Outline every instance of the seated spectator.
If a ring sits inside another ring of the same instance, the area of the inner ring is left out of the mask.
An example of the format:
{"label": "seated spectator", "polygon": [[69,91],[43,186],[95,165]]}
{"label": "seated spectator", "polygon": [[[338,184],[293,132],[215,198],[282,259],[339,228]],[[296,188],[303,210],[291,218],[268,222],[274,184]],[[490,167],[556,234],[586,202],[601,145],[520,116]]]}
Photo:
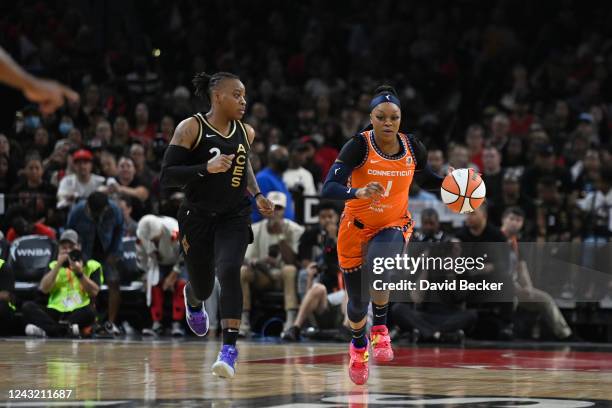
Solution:
{"label": "seated spectator", "polygon": [[116,265],[122,254],[121,248],[123,233],[123,216],[119,207],[102,192],[94,192],[85,201],[81,201],[73,207],[68,216],[67,227],[75,230],[79,234],[85,259],[95,259],[103,265],[104,279],[109,288],[108,313],[108,320],[102,328],[107,334],[114,335],[121,334],[115,323],[117,318],[120,304],[120,277],[117,270]]}
{"label": "seated spectator", "polygon": [[470,156],[469,160],[476,165],[479,169],[483,169],[483,159],[482,159],[484,144],[484,128],[479,124],[470,125],[466,133],[465,140],[466,146],[468,147]]}
{"label": "seated spectator", "polygon": [[469,159],[469,152],[466,146],[459,144],[451,144],[448,151],[448,163],[444,169],[443,174],[447,173],[448,166],[455,168],[453,169],[470,168],[474,168],[478,171],[479,170],[474,163],[471,163]]}
{"label": "seated spectator", "polygon": [[535,312],[542,315],[546,323],[558,339],[567,339],[572,335],[572,331],[565,320],[554,300],[548,293],[533,287],[528,267],[519,250],[518,241],[525,217],[525,213],[519,207],[511,207],[504,212],[501,230],[508,240],[512,249],[510,266],[514,285],[516,298],[518,302],[518,307],[522,309]]}
{"label": "seated spectator", "polygon": [[169,115],[164,115],[160,123],[160,132],[155,137],[160,138],[169,143],[174,133],[175,127],[175,122],[173,117]]}
{"label": "seated spectator", "polygon": [[[429,291],[414,291],[409,294],[413,303],[395,303],[391,309],[391,316],[400,333],[410,333],[414,342],[421,340],[427,341],[454,342],[463,340],[465,333],[476,321],[477,313],[472,310],[465,310],[465,300],[458,291],[452,292],[428,290]],[[451,238],[441,229],[438,214],[434,209],[428,208],[421,213],[421,229],[415,232],[412,241],[416,243],[432,243],[422,246],[429,256],[448,256]],[[440,283],[457,279],[457,275],[453,271],[435,270],[418,270],[418,280],[426,280]]]}
{"label": "seated spectator", "polygon": [[579,198],[584,198],[589,193],[597,190],[597,184],[599,180],[601,168],[601,163],[599,150],[593,149],[588,149],[582,161],[583,165],[580,173],[576,179],[574,184],[574,188],[576,191]]}
{"label": "seated spectator", "polygon": [[537,192],[537,188],[539,180],[545,177],[554,178],[560,182],[560,187],[562,192],[568,194],[572,192],[573,188],[573,184],[571,176],[568,170],[556,165],[556,155],[553,146],[548,144],[536,145],[536,154],[534,164],[526,169],[522,177],[522,192],[528,196],[535,198]]}
{"label": "seated spectator", "polygon": [[15,208],[14,207],[11,211],[12,220],[11,226],[7,232],[7,242],[11,243],[20,237],[31,235],[47,236],[54,241],[56,238],[56,231],[41,222],[33,222],[29,221],[28,210],[24,210],[23,212],[14,212]]}
{"label": "seated spectator", "polygon": [[[261,192],[266,195],[270,192],[275,191],[281,192],[286,196],[286,201],[284,217],[291,221],[295,220],[295,212],[292,198],[290,193],[282,178],[284,172],[288,169],[289,163],[289,157],[288,150],[283,146],[277,146],[273,149],[270,149],[268,160],[268,166],[259,172],[256,177]],[[261,221],[262,217],[253,202],[254,209],[252,216],[253,222]]]}
{"label": "seated spectator", "polygon": [[526,218],[523,231],[523,238],[534,238],[535,228],[536,207],[532,199],[521,194],[520,179],[520,173],[514,169],[505,171],[502,183],[501,197],[498,203],[492,203],[489,207],[489,218],[494,225],[501,225],[502,215],[507,208],[517,206],[523,209],[526,214]]}
{"label": "seated spectator", "polygon": [[339,218],[337,210],[333,204],[324,202],[319,207],[319,224],[315,227],[308,229],[300,238],[299,253],[302,264],[309,262],[305,270],[307,278],[303,298],[296,319],[291,323],[291,327],[280,336],[286,341],[299,341],[301,328],[313,313],[319,329],[340,329],[343,324],[347,327],[346,310],[347,297],[343,285],[342,275],[339,268],[336,248]]}
{"label": "seated spectator", "polygon": [[93,138],[88,141],[88,146],[92,149],[104,149],[110,147],[112,142],[112,129],[110,123],[106,120],[102,120],[97,123],[94,134]]}
{"label": "seated spectator", "polygon": [[290,156],[289,163],[289,167],[283,174],[283,181],[290,192],[296,196],[313,196],[317,193],[312,175],[309,171],[302,167],[306,160],[305,154],[309,148],[298,140],[290,145],[289,150]]}
{"label": "seated spectator", "polygon": [[49,271],[41,280],[39,288],[42,292],[49,295],[47,307],[43,308],[35,302],[25,302],[22,308],[26,335],[30,336],[49,337],[89,335],[96,316],[92,301],[99,292],[99,287],[102,281],[102,268],[100,263],[94,259],[84,260],[79,243],[79,237],[76,231],[70,229],[63,232],[60,238],[59,252],[56,261],[50,262]]}
{"label": "seated spectator", "polygon": [[486,192],[487,202],[490,204],[497,204],[501,201],[502,189],[503,171],[501,165],[501,156],[499,151],[493,146],[488,146],[484,148],[482,155],[483,167],[481,167],[482,174],[482,178],[486,186]]}
{"label": "seated spectator", "polygon": [[42,127],[37,128],[34,134],[34,138],[32,144],[28,146],[28,150],[38,153],[42,157],[47,157],[51,152],[51,147],[49,134],[46,128]]}
{"label": "seated spectator", "polygon": [[33,154],[26,157],[25,179],[16,185],[11,192],[13,196],[13,203],[28,207],[36,220],[45,219],[56,206],[56,197],[55,188],[43,179],[43,168],[40,156]]}
{"label": "seated spectator", "polygon": [[138,143],[133,143],[130,147],[129,152],[129,156],[133,161],[136,171],[136,175],[145,186],[152,186],[157,178],[157,175],[149,167],[146,163],[146,152],[145,148],[142,144]]}
{"label": "seated spectator", "polygon": [[[610,243],[612,239],[612,168],[600,171],[594,190],[586,194],[584,198],[577,200],[577,206],[579,210],[579,230],[583,243],[583,247],[581,264],[588,268],[601,271],[608,270],[612,260],[610,253]],[[606,296],[610,289],[598,287],[594,282],[590,282],[586,289],[586,297],[596,299]]]}
{"label": "seated spectator", "polygon": [[9,158],[6,154],[0,153],[0,194],[8,194],[12,189],[16,181],[15,171],[10,168]]}
{"label": "seated spectator", "polygon": [[444,170],[445,166],[444,158],[444,154],[442,150],[437,148],[433,148],[428,150],[427,163],[430,167],[433,173],[438,174],[436,175],[442,176],[446,174]]}
{"label": "seated spectator", "polygon": [[138,260],[141,269],[145,271],[147,278],[147,304],[150,308],[151,317],[153,322],[152,327],[143,330],[144,335],[162,334],[163,329],[162,322],[164,307],[165,292],[172,292],[172,320],[171,335],[176,336],[184,336],[183,321],[185,314],[185,301],[183,291],[186,281],[180,278],[180,270],[182,259],[180,242],[178,236],[178,223],[176,219],[170,217],[147,215],[140,219],[137,230],[138,244]]}
{"label": "seated spectator", "polygon": [[503,158],[502,161],[505,169],[511,168],[523,172],[527,159],[525,154],[524,143],[523,139],[517,136],[511,136],[508,140],[502,153]]}
{"label": "seated spectator", "polygon": [[318,143],[310,136],[302,136],[299,140],[306,145],[307,149],[305,153],[305,162],[302,166],[311,173],[315,182],[317,187],[317,191],[319,190],[319,186],[324,182],[325,176],[323,175],[323,171],[321,167],[316,160],[316,154],[318,147]]}
{"label": "seated spectator", "polygon": [[132,205],[133,199],[129,196],[124,194],[120,194],[116,201],[118,206],[121,210],[123,215],[124,221],[124,237],[135,237],[137,229],[137,222],[132,218],[133,204]]}
{"label": "seated spectator", "polygon": [[100,165],[101,175],[106,178],[111,178],[117,179],[119,171],[118,169],[116,156],[111,152],[107,150],[103,150],[100,154]]}
{"label": "seated spectator", "polygon": [[[298,250],[298,255],[301,266],[299,273],[298,284],[298,294],[302,297],[305,295],[307,278],[307,267],[314,262],[316,263],[322,260],[328,260],[336,263],[328,264],[329,269],[338,269],[337,260],[337,250],[336,246],[337,238],[339,217],[338,210],[333,202],[323,201],[318,205],[318,224],[307,228],[300,238]],[[335,276],[332,281],[325,284],[333,285],[337,283]],[[321,275],[326,277],[331,275]]]}
{"label": "seated spectator", "polygon": [[273,217],[253,224],[254,242],[248,246],[245,256],[245,264],[241,268],[241,285],[243,293],[243,313],[240,331],[243,336],[250,332],[251,286],[259,290],[276,288],[284,290],[284,303],[286,314],[286,318],[284,330],[287,330],[295,319],[298,307],[298,301],[296,287],[297,269],[295,265],[298,249],[299,240],[305,228],[283,216],[287,203],[287,197],[283,192],[272,191],[267,194],[267,198],[275,205],[275,211]]}
{"label": "seated spectator", "polygon": [[136,177],[136,171],[133,160],[125,156],[120,158],[118,165],[118,172],[116,182],[109,182],[106,191],[113,196],[121,194],[131,197],[133,206],[133,215],[136,220],[140,219],[150,207],[148,204],[149,190],[141,180]]}
{"label": "seated spectator", "polygon": [[499,150],[497,151],[503,151],[508,140],[509,131],[510,125],[510,121],[506,115],[502,113],[497,113],[493,118],[491,122],[490,129],[489,143],[494,146]]}
{"label": "seated spectator", "polygon": [[130,132],[130,137],[144,144],[148,144],[155,138],[156,132],[156,125],[149,122],[149,112],[148,108],[146,104],[141,102],[136,105],[135,112],[135,125]]}
{"label": "seated spectator", "polygon": [[92,164],[93,156],[91,152],[87,150],[81,149],[72,154],[72,158],[74,162],[75,174],[68,175],[62,179],[59,185],[57,193],[57,208],[61,209],[65,209],[70,207],[81,199],[86,199],[92,193],[105,183],[104,177],[96,174],[92,174]]}
{"label": "seated spectator", "polygon": [[[513,288],[509,268],[509,253],[506,247],[496,243],[506,243],[507,239],[498,228],[488,222],[487,208],[486,204],[482,204],[479,208],[467,215],[464,227],[455,235],[462,243],[475,243],[479,245],[462,245],[462,256],[477,258],[486,253],[487,257],[484,263],[484,268],[480,271],[470,271],[463,275],[464,279],[473,280],[482,279],[482,275],[486,275],[489,281],[503,283],[503,290],[512,292]],[[473,307],[484,307],[486,311],[491,313],[492,317],[496,320],[498,327],[496,334],[498,339],[511,339],[513,335],[513,304],[508,302],[495,302],[495,295],[492,299],[489,294],[484,293],[471,295],[466,301]]]}
{"label": "seated spectator", "polygon": [[112,142],[112,147],[118,148],[122,150],[131,143],[130,132],[130,128],[128,120],[123,116],[117,116],[113,125],[113,130],[114,132]]}
{"label": "seated spectator", "polygon": [[567,202],[566,196],[559,191],[561,182],[549,176],[545,177],[539,179],[537,184],[536,217],[536,226],[537,240],[541,242],[547,241],[556,242],[569,242],[579,223],[577,218],[573,217],[572,212]]}
{"label": "seated spectator", "polygon": [[69,152],[74,144],[73,142],[67,139],[61,139],[56,142],[53,151],[50,156],[43,160],[44,178],[49,181],[52,186],[57,187],[67,172]]}

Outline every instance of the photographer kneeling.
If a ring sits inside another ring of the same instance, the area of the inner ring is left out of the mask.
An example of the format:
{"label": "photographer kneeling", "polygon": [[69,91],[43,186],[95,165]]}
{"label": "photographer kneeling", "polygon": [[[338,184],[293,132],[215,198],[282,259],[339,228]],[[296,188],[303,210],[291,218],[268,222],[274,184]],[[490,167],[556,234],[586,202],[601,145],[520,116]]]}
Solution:
{"label": "photographer kneeling", "polygon": [[25,302],[22,308],[26,335],[31,336],[52,337],[89,335],[96,316],[94,311],[92,299],[98,294],[102,277],[101,264],[94,260],[83,261],[80,249],[78,234],[73,230],[65,230],[60,238],[57,260],[50,263],[50,270],[41,280],[39,288],[42,292],[49,295],[46,309],[34,302]]}

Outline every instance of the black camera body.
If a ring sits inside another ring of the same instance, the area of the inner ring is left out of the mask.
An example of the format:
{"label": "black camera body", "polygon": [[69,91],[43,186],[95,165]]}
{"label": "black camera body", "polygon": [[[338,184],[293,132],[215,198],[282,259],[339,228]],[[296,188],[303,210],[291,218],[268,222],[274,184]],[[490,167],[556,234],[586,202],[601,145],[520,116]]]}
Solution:
{"label": "black camera body", "polygon": [[70,260],[73,262],[77,262],[82,261],[82,251],[78,249],[72,249],[74,250],[70,251],[68,255]]}

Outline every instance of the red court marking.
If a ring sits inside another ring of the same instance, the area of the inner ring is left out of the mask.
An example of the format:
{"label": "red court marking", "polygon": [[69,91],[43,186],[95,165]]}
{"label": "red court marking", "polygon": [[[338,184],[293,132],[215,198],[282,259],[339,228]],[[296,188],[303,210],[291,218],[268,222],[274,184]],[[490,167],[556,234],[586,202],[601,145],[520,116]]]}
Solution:
{"label": "red court marking", "polygon": [[[544,351],[501,349],[434,349],[396,348],[394,361],[383,364],[390,366],[413,367],[446,368],[489,369],[514,370],[536,370],[557,371],[561,370],[578,371],[612,371],[612,353],[596,352],[556,351]],[[342,365],[348,362],[348,353],[281,358],[253,361],[249,363],[284,364],[333,364]]]}

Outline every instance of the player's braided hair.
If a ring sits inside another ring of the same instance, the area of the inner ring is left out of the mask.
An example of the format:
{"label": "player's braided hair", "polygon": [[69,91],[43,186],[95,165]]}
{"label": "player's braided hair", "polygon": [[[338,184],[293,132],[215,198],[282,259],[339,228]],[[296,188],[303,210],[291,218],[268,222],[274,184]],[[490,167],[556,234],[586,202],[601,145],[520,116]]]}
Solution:
{"label": "player's braided hair", "polygon": [[192,81],[192,83],[195,89],[195,95],[201,97],[206,97],[210,102],[211,100],[212,90],[216,88],[224,79],[240,79],[237,75],[227,72],[218,72],[212,75],[208,75],[208,74],[204,72],[200,72],[195,75]]}

